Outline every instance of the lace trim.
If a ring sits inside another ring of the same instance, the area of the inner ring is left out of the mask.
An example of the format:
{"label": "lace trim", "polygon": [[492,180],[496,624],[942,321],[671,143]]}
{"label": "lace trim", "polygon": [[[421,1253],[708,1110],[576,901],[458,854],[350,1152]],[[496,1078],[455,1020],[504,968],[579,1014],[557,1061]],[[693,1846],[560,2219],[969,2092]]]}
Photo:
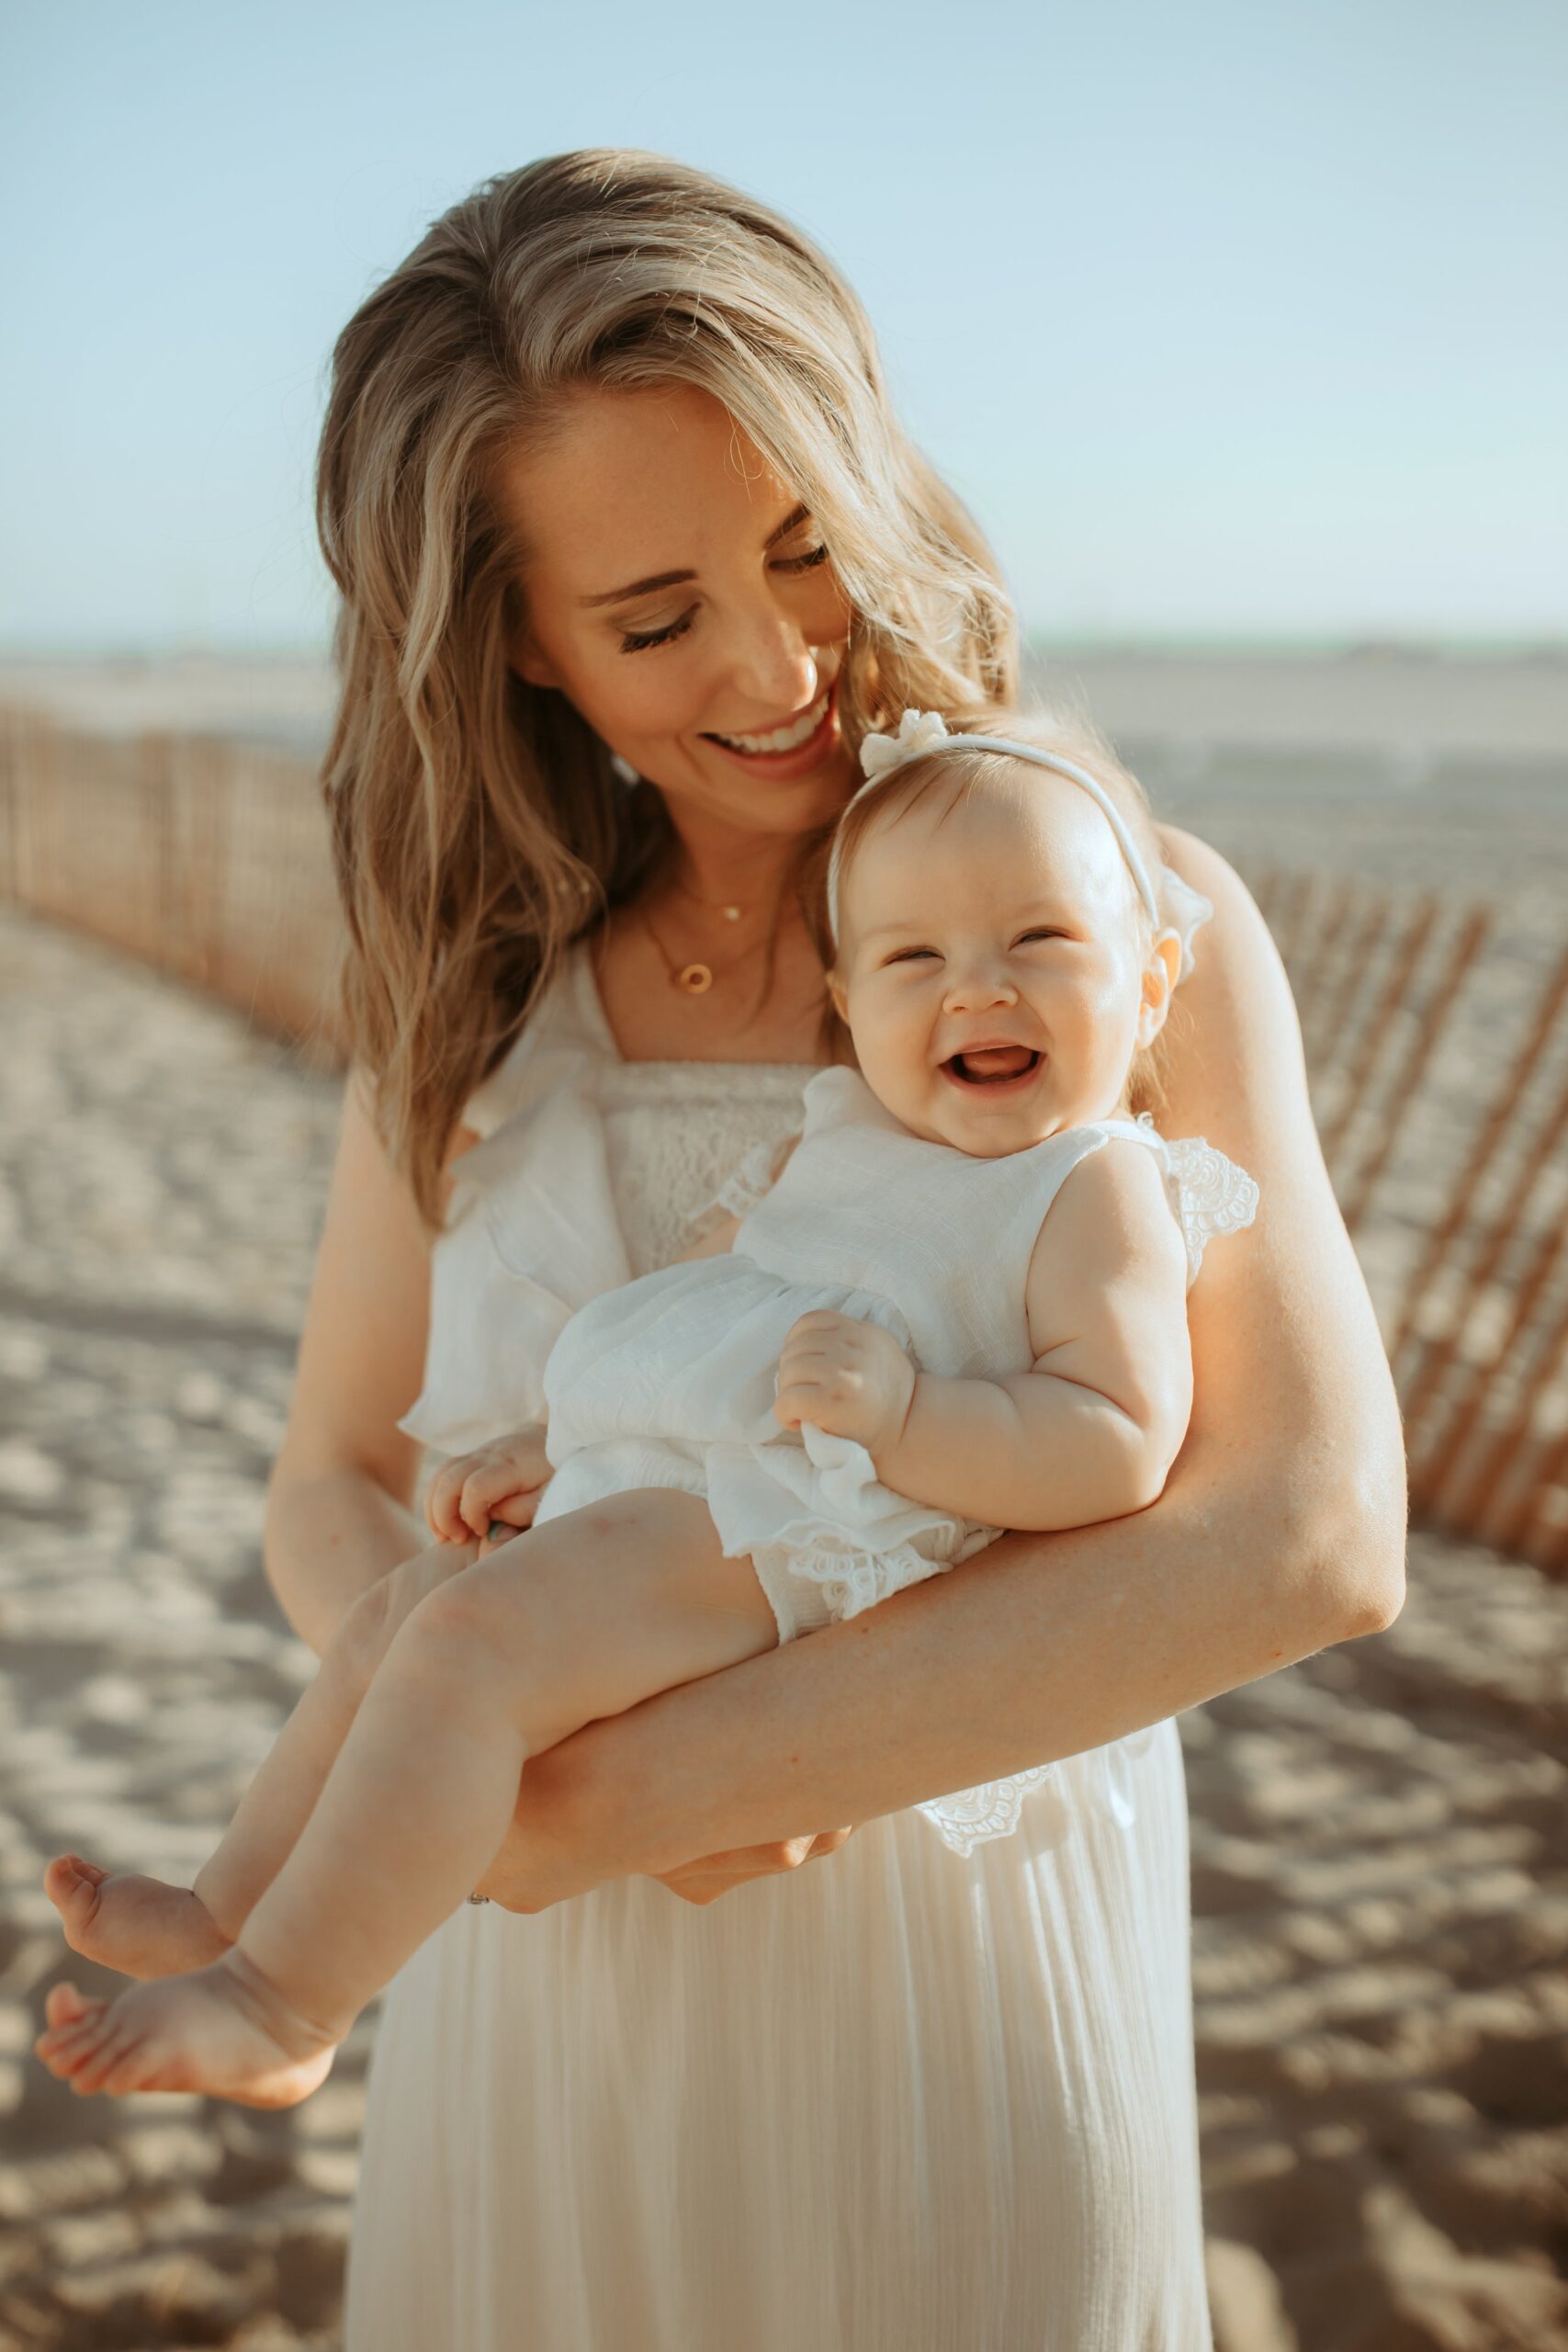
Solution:
{"label": "lace trim", "polygon": [[977,1844],[1010,1836],[1017,1829],[1025,1798],[1044,1786],[1057,1771],[1055,1763],[1048,1763],[1006,1779],[981,1783],[973,1788],[920,1804],[917,1809],[935,1825],[945,1845],[965,1859]]}
{"label": "lace trim", "polygon": [[784,1142],[770,1139],[752,1145],[711,1201],[690,1222],[691,1238],[695,1240],[730,1216],[742,1220],[761,1204],[775,1183]]}
{"label": "lace trim", "polygon": [[803,1577],[821,1588],[825,1602],[837,1619],[848,1619],[954,1564],[953,1560],[931,1557],[908,1542],[881,1551],[857,1546],[836,1531],[818,1525],[792,1532],[790,1540],[756,1547],[752,1557],[770,1569]]}
{"label": "lace trim", "polygon": [[1190,1283],[1197,1277],[1207,1243],[1213,1238],[1245,1228],[1254,1223],[1260,1191],[1255,1179],[1201,1136],[1167,1140],[1157,1135],[1151,1114],[1144,1113],[1136,1123],[1158,1144],[1181,1226],[1188,1261]]}

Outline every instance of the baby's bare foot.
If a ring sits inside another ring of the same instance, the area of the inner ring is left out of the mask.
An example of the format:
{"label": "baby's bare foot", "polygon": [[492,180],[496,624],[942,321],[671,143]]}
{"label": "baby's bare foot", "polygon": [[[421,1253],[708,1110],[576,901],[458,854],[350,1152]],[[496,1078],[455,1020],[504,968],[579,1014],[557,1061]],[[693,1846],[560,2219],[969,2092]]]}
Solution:
{"label": "baby's bare foot", "polygon": [[230,1945],[195,1894],[141,1874],[110,1874],[73,1854],[58,1857],[46,1871],[45,1889],[62,1916],[66,1941],[80,1955],[134,1977],[145,1979],[185,1973],[219,1958]]}
{"label": "baby's bare foot", "polygon": [[331,2067],[336,2041],[294,2014],[242,1954],[232,1952],[192,1973],[133,1986],[109,2002],[87,1999],[68,1983],[52,1987],[46,2001],[47,2029],[34,2044],[40,2060],[80,2096],[151,2091],[200,2092],[263,2109],[295,2105],[317,2087]]}

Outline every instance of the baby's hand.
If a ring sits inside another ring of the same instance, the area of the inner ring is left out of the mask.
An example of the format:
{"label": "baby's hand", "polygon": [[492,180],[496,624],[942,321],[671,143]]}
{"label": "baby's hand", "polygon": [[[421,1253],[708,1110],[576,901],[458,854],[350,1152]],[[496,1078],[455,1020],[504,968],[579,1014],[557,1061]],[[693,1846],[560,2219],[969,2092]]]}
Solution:
{"label": "baby's hand", "polygon": [[874,1458],[897,1442],[914,1394],[916,1369],[899,1343],[883,1327],[828,1310],[816,1310],[801,1317],[790,1329],[781,1352],[774,1413],[784,1428],[798,1428],[803,1421],[863,1444]]}
{"label": "baby's hand", "polygon": [[446,1462],[433,1480],[426,1498],[427,1519],[434,1533],[443,1541],[465,1542],[475,1536],[484,1539],[493,1520],[522,1530],[532,1524],[541,1491],[552,1473],[545,1450],[546,1428],[538,1424],[526,1426],[491,1443]]}

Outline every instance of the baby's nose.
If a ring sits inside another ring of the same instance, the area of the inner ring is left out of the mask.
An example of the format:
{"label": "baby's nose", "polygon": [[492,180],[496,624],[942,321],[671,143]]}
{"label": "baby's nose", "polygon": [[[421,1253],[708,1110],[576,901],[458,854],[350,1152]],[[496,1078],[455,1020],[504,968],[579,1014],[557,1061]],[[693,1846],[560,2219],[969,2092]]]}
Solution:
{"label": "baby's nose", "polygon": [[977,959],[953,974],[949,985],[946,1001],[951,1010],[967,1010],[1001,1003],[1016,1003],[1018,996],[1017,989],[1004,968],[990,959]]}

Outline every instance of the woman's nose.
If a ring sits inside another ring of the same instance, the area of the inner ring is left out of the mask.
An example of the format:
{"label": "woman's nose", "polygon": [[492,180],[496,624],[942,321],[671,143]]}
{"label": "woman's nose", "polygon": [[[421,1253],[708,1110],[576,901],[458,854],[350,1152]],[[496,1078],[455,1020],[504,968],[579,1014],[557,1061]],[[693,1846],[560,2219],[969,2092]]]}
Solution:
{"label": "woman's nose", "polygon": [[818,690],[819,667],[816,649],[808,643],[797,622],[771,605],[738,623],[731,655],[733,683],[737,692],[762,707],[766,714],[782,718],[803,710],[814,701]]}

